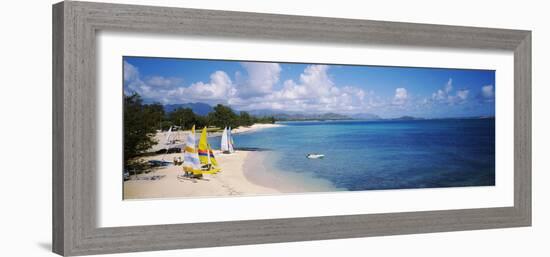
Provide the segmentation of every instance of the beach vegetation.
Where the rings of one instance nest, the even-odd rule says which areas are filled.
[[[184,129],[191,129],[193,125],[197,125],[198,121],[198,115],[195,114],[191,108],[179,108],[174,111],[168,114],[168,118],[170,122],[174,125],[176,125]]]
[[[225,127],[232,127],[237,128],[240,124],[239,116],[229,107],[219,104],[214,107],[214,111],[208,114],[209,124],[222,129]]]
[[[144,116],[141,119],[145,127],[157,129],[164,130],[163,125],[169,127],[169,124],[164,123],[165,119],[165,112],[163,107],[160,103],[144,104],[142,98],[137,94],[133,94],[139,102],[132,103],[137,106],[141,107],[135,110],[141,109],[142,114],[138,113],[134,113],[138,116],[137,119],[140,115]],[[132,111],[133,109],[128,110]]]
[[[248,112],[242,111],[241,110],[239,117],[239,121],[240,125],[245,126],[250,126],[254,124],[254,120],[253,119]]]
[[[205,115],[200,115],[194,112],[192,108],[186,107],[180,107],[168,112],[165,111],[165,107],[158,103],[145,103],[139,94],[133,93],[134,94],[124,96],[124,164],[125,170],[140,173],[147,170],[148,165],[142,162],[139,157],[146,155],[151,148],[158,143],[155,139],[155,136],[158,131],[177,130],[189,130],[194,125],[199,128],[206,127],[209,133],[222,131],[225,127],[236,128],[240,126],[250,126],[256,123],[275,123],[276,119],[272,116],[257,117],[252,115],[245,111],[235,112],[231,107],[220,104],[216,105],[211,112]]]
[[[256,123],[269,124],[273,124],[277,121],[275,117],[273,116],[255,117],[253,115],[252,119],[252,123],[254,124]]]
[[[124,165],[126,170],[135,169],[141,169],[142,165],[133,159],[135,158],[149,149],[158,142],[153,138],[157,130],[164,120],[164,112],[162,106],[159,104],[143,104],[143,99],[136,93],[124,97]]]

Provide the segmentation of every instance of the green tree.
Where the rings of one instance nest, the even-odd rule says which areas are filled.
[[[208,126],[209,122],[209,117],[207,116],[196,116],[196,124],[195,122],[196,128],[200,128]]]
[[[161,104],[157,103],[145,105],[142,104],[141,97],[140,99],[140,106],[141,104],[143,110],[142,117],[142,122],[148,127],[153,127],[156,129],[162,130],[166,130],[169,128],[169,124],[162,124],[165,120],[165,114],[163,106]]]
[[[254,124],[253,118],[252,118],[248,112],[242,111],[241,110],[239,117],[239,125],[246,126],[250,126]]]
[[[197,121],[197,115],[189,108],[178,108],[178,109],[174,111],[169,114],[169,120],[175,125],[181,126],[181,127],[185,129],[189,129],[194,125],[196,125]]]
[[[276,122],[276,120],[274,116],[265,116],[263,117],[252,117],[252,122],[255,123],[270,123],[272,124]]]
[[[157,105],[144,105],[141,98],[138,94],[135,93],[124,97],[124,164],[127,169],[136,164],[133,159],[147,150],[156,143],[154,136],[159,124],[158,123],[162,118],[164,114],[161,107],[160,111]]]
[[[237,114],[235,114],[231,108],[220,104],[218,104],[218,105],[214,107],[214,111],[208,114],[209,125],[210,124],[220,128],[225,128],[223,127],[230,126],[236,128],[239,124],[239,118]]]
[[[161,124],[162,131],[166,131],[170,129],[171,127],[175,125],[171,120],[167,119],[163,119],[160,124]]]

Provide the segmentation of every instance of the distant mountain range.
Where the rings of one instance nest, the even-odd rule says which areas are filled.
[[[254,110],[248,111],[252,116],[263,117],[268,117],[272,116],[279,120],[349,120],[353,119],[370,120],[380,120],[381,118],[377,115],[365,113],[366,114],[358,114],[351,116],[344,115],[335,113],[329,113],[307,114],[296,112],[285,112],[269,110]],[[164,112],[169,113],[181,108],[190,108],[195,114],[203,116],[207,115],[214,110],[213,107],[205,103],[198,102],[196,103],[174,104],[170,104],[164,105]],[[238,113],[240,111],[236,110],[234,111]]]
[[[276,118],[274,119],[283,121],[292,120],[296,121],[297,120],[343,120],[352,119],[348,116],[334,113],[312,114],[291,114],[279,113],[279,114],[272,115]]]
[[[208,104],[204,103],[196,102],[198,103],[173,104],[168,104],[163,106],[166,113],[169,113],[181,108],[191,108],[194,113],[199,115],[204,116],[213,111],[213,107]]]
[[[359,120],[378,120],[382,119],[378,115],[367,113],[350,115],[346,115],[334,113],[326,113],[308,114],[297,112],[285,112],[263,109],[265,110],[253,110],[248,112],[252,115],[259,117],[273,116],[278,120],[350,120],[354,119]]]
[[[351,115],[352,120],[353,119],[362,120],[381,120],[383,119],[379,116],[375,114],[367,113],[360,113],[362,114],[357,114]]]
[[[257,110],[247,111],[250,115],[258,117],[269,117],[273,116],[276,120],[285,121],[296,121],[319,120],[422,120],[425,118],[409,116],[403,116],[396,118],[382,118],[376,114],[366,113],[347,115],[329,112],[327,113],[307,114],[298,112],[285,112],[263,109],[265,110]],[[191,108],[195,114],[204,116],[215,110],[211,105],[200,102],[195,103],[175,104],[164,105],[165,112],[169,113],[181,108]],[[477,117],[463,117],[466,118],[477,118],[481,119],[488,118],[494,118],[494,116],[481,116]],[[235,109],[236,114],[240,112]]]
[[[410,116],[402,116],[397,118],[393,118],[390,120],[422,120],[425,118],[421,118]]]

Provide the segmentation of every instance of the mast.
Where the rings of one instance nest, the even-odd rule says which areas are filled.
[[[204,127],[201,133],[200,140],[199,139],[198,149],[199,157],[201,164],[211,164],[210,156],[208,148],[207,133],[207,129],[208,128]]]
[[[165,147],[166,145],[165,150],[166,150],[164,154],[163,155],[161,160],[164,161],[166,154],[168,154],[169,147],[171,144],[170,145],[170,140],[172,128],[172,126],[170,126],[169,131],[168,129],[165,141]]]
[[[208,170],[202,170],[201,172],[204,174],[212,174],[216,173],[220,171],[220,168],[216,167],[218,165],[212,150],[210,144],[208,144],[207,133],[207,129],[208,128],[204,127],[201,133],[201,136],[199,141],[198,150],[200,162],[203,165],[209,165]]]
[[[221,141],[221,145],[220,148],[222,152],[226,152],[229,151],[228,138],[228,132],[227,127],[225,127],[222,133]]]
[[[200,173],[200,162],[198,153],[195,144],[196,141],[195,136],[195,128],[194,124],[191,131],[192,132],[188,134],[186,139],[183,157],[184,161],[183,168],[186,172],[190,172],[194,174]]]
[[[228,131],[227,129],[228,145],[228,150],[230,153],[234,153],[235,152],[234,147],[234,143],[231,132],[231,127],[229,127]]]
[[[208,164],[212,165],[210,164],[212,164],[210,153],[210,150],[208,146],[207,150]]]

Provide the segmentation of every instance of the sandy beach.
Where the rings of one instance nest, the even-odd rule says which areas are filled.
[[[266,195],[270,195],[282,193],[294,193],[315,192],[338,191],[329,182],[304,175],[293,174],[273,169],[267,157],[266,152],[246,151],[239,150],[231,154],[224,154],[215,150],[216,159],[222,170],[216,174],[205,174],[202,179],[183,179],[179,176],[183,174],[182,166],[173,165],[156,168],[148,174],[132,175],[130,180],[124,182],[124,199],[178,198],[187,197],[208,197]],[[166,161],[182,155],[179,153],[173,153],[164,156]],[[144,160],[160,160],[164,155],[155,155],[144,158]],[[150,181],[151,177],[158,178]]]
[[[279,124],[254,124],[250,126],[241,126],[237,128],[232,129],[232,134],[237,134],[255,132],[263,129],[274,128],[280,127],[285,125]],[[160,143],[153,146],[148,152],[156,152],[162,150],[166,148],[165,142],[168,134],[165,130],[164,132],[159,132],[154,136],[155,140]],[[171,134],[170,138],[173,140],[176,145],[185,143],[185,139],[187,135],[191,131],[186,130],[184,131],[176,131],[170,132]],[[217,136],[221,136],[222,131],[218,131],[216,132],[209,132],[208,135],[210,137]],[[200,129],[197,129],[197,133],[200,133]]]
[[[152,172],[146,174],[132,175],[130,180],[124,182],[124,199],[176,198],[185,197],[215,197],[222,196],[275,194],[290,191],[297,186],[289,180],[273,179],[278,176],[270,176],[261,153],[249,151],[238,150],[233,154],[224,154],[218,151],[214,151],[221,170],[218,174],[206,175],[201,179],[190,179],[180,177],[184,174],[182,166],[175,165],[153,168]],[[249,127],[240,127],[234,130],[233,134],[253,132],[262,129],[283,126],[278,124],[256,124]],[[143,157],[143,161],[154,160],[162,160],[171,161],[175,158],[182,157],[182,153],[171,153],[154,155]],[[165,137],[164,133],[159,133],[156,137],[160,139]],[[183,134],[188,132],[184,131],[177,137],[184,138]]]
[[[177,177],[183,174],[182,167],[173,165],[156,169],[152,172],[138,175],[138,178],[145,178],[153,176],[158,176],[162,178],[156,180],[145,180],[137,179],[132,175],[132,179],[124,182],[124,199],[157,198],[201,197],[244,195],[257,194],[270,194],[279,193],[276,189],[258,185],[249,181],[245,175],[243,165],[250,151],[238,151],[232,154],[222,154],[216,151],[216,157],[222,169],[219,173],[211,175],[204,175],[204,179],[182,179]],[[167,154],[164,159],[169,160],[182,154]],[[146,159],[155,159],[162,156],[151,156]]]
[[[270,128],[274,128],[283,126],[285,125],[279,124],[254,124],[248,127],[241,126],[232,130],[232,133],[235,134],[251,132],[253,132],[264,129]]]

